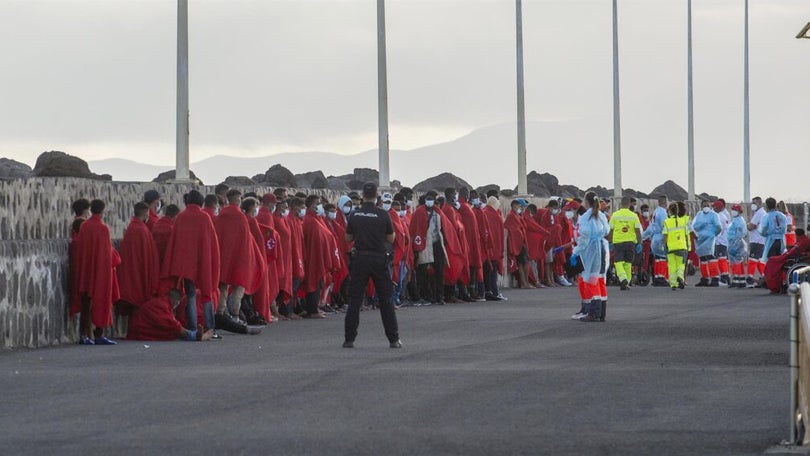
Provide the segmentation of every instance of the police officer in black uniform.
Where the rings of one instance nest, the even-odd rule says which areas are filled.
[[[345,320],[345,337],[344,348],[353,348],[359,324],[360,309],[369,278],[373,280],[379,303],[380,311],[386,335],[392,348],[402,348],[399,338],[397,321],[393,301],[393,291],[392,272],[393,244],[395,236],[388,212],[376,207],[377,197],[377,184],[367,182],[363,187],[363,202],[348,221],[346,229],[346,239],[350,242],[354,241],[354,247],[350,266],[349,305]]]

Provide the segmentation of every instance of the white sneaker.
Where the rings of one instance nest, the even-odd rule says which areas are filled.
[[[565,277],[566,276],[558,276],[558,280],[559,282],[562,286],[569,287],[573,285],[573,284],[568,281]]]
[[[576,314],[571,317],[572,320],[578,320],[583,317],[587,315],[587,313],[583,313],[581,312]]]

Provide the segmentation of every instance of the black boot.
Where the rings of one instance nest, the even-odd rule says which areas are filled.
[[[600,322],[604,322],[606,318],[606,310],[607,300],[605,299],[606,300],[601,300],[601,312],[599,320]]]

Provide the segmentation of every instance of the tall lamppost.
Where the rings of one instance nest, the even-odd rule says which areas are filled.
[[[525,120],[524,84],[523,63],[522,13],[522,4],[521,0],[516,0],[516,62],[517,84],[517,131],[518,185],[517,189],[519,195],[524,195],[528,193],[527,184],[526,143]]]
[[[688,74],[687,79],[688,98],[687,96],[688,125],[688,201],[695,201],[695,184],[694,161],[694,125],[693,102],[693,75],[692,42],[692,0],[688,0],[687,5],[687,70]]]
[[[750,122],[749,99],[749,37],[748,0],[745,0],[745,11],[744,16],[745,20],[744,31],[744,152],[743,162],[744,170],[743,182],[744,198],[744,202],[750,202]]]
[[[622,197],[621,146],[620,109],[619,86],[619,64],[618,41],[618,27],[617,0],[613,0],[612,4],[613,10],[613,74],[613,110],[614,130],[613,134],[614,144],[614,198],[618,199]]]
[[[389,146],[388,119],[387,80],[387,70],[385,24],[385,4],[384,0],[377,0],[377,46],[378,76],[378,147],[379,169],[379,187],[390,187],[390,169]]]
[[[177,5],[178,9],[177,20],[177,75],[176,98],[176,159],[175,182],[182,183],[190,181],[189,164],[189,106],[188,73],[188,0],[178,0]]]

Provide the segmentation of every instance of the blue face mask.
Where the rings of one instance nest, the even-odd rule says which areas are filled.
[[[431,200],[433,199],[429,200],[425,200],[425,203],[426,207],[431,208],[434,206],[435,202],[435,200]]]
[[[317,215],[322,216],[325,214],[324,209],[322,204],[318,204],[316,207],[316,211]]]

